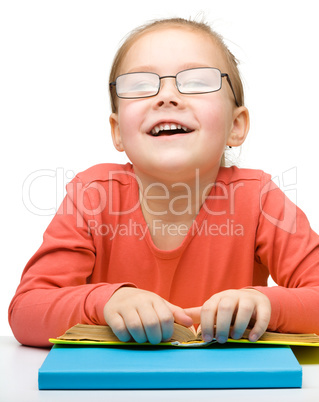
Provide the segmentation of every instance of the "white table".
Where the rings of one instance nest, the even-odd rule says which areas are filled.
[[[35,402],[39,401],[52,402],[78,402],[87,401],[138,402],[161,402],[165,401],[180,402],[207,402],[247,402],[251,401],[266,402],[319,402],[319,348],[295,348],[294,350],[303,367],[303,389],[276,389],[244,390],[159,390],[152,391],[144,390],[102,391],[98,390],[78,391],[69,390],[65,391],[39,391],[37,382],[39,369],[50,349],[44,349],[21,346],[13,337],[0,337],[0,402]],[[310,352],[316,364],[303,364]]]

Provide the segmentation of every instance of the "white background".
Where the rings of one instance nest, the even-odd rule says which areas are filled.
[[[297,182],[289,178],[282,190],[292,190],[289,194],[297,194],[297,204],[307,215],[315,231],[319,232],[318,191],[318,153],[319,65],[318,48],[319,30],[317,1],[271,0],[264,2],[249,0],[144,1],[72,0],[0,1],[0,76],[1,188],[1,243],[0,335],[10,335],[11,331],[7,323],[7,308],[19,282],[22,271],[27,261],[41,244],[43,232],[52,218],[45,210],[55,210],[62,199],[65,185],[74,173],[101,162],[126,162],[125,157],[113,149],[108,122],[110,111],[108,100],[108,74],[114,54],[122,38],[133,28],[151,19],[167,17],[195,17],[202,12],[209,23],[223,36],[231,50],[241,62],[240,67],[245,87],[246,101],[251,117],[251,131],[242,151],[240,166],[262,169],[281,179],[284,172],[297,168]],[[29,192],[23,193],[23,183],[33,180]],[[27,193],[34,206],[26,201]],[[43,210],[40,216],[35,207]],[[44,175],[35,179],[38,173]]]

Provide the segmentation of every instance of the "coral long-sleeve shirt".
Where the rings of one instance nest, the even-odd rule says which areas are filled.
[[[9,308],[9,321],[14,334],[23,345],[49,346],[48,338],[58,336],[77,323],[106,325],[103,313],[104,305],[120,286],[133,286],[154,292],[174,304],[183,308],[200,306],[215,293],[228,289],[253,287],[266,295],[270,299],[272,311],[268,329],[286,332],[319,332],[319,236],[312,231],[306,217],[271,180],[270,176],[259,170],[239,169],[235,167],[220,169],[216,182],[181,245],[175,249],[164,252],[155,246],[139,205],[138,186],[132,165],[100,164],[77,175],[67,186],[67,194],[57,213],[44,234],[43,243],[24,269],[20,284]],[[267,287],[267,279],[270,275],[279,286]],[[158,222],[153,223],[153,230],[163,230],[159,215]],[[172,227],[165,229],[175,232],[180,229]]]

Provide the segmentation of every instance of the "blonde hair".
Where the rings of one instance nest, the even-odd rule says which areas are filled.
[[[178,27],[204,33],[213,40],[223,53],[228,69],[227,73],[229,74],[239,106],[244,106],[244,95],[243,86],[238,67],[238,62],[234,55],[230,51],[224,42],[223,38],[216,32],[205,22],[199,22],[189,19],[189,20],[181,18],[171,18],[165,19],[155,20],[138,27],[130,32],[118,50],[113,61],[109,77],[109,82],[114,82],[119,74],[125,55],[132,45],[144,34],[159,29],[164,29],[170,27]],[[118,101],[114,85],[113,87],[109,86],[109,90],[112,112],[117,114]],[[226,164],[224,154],[222,160],[222,165]]]

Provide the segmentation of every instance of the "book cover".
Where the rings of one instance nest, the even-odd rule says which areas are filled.
[[[214,344],[205,348],[169,348],[147,346],[121,347],[54,345],[40,369],[38,375],[39,389],[192,389],[245,388],[275,388],[302,387],[302,369],[289,346],[230,344]]]

